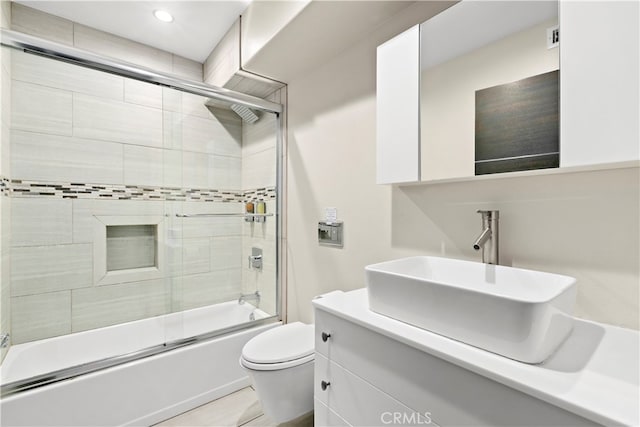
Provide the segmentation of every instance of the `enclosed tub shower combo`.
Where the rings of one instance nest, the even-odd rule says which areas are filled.
[[[281,318],[280,275],[282,108],[280,104],[177,77],[18,33],[2,30],[3,79],[1,232],[2,246],[2,425],[129,425],[152,424],[248,385],[250,379],[237,362],[243,346],[253,336],[278,324]]]

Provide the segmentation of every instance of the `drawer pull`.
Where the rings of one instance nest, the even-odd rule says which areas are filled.
[[[326,390],[329,385],[330,387],[330,382],[324,381],[325,380],[321,381],[321,388],[324,392]]]
[[[331,336],[331,334],[324,332],[322,332],[321,337],[323,342],[327,342],[327,341]]]

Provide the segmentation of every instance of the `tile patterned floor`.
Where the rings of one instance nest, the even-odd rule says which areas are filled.
[[[153,427],[270,427],[276,427],[275,423],[263,414],[257,395],[250,386],[229,395],[157,424]],[[288,423],[282,424],[278,427],[313,427],[313,415],[308,415]]]

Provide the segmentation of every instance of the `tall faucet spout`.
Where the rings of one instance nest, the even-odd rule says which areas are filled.
[[[490,264],[499,264],[499,229],[498,225],[499,215],[499,211],[495,210],[480,210],[478,211],[482,216],[482,232],[473,244],[473,248],[477,251],[482,249],[482,262]]]
[[[485,228],[480,235],[476,240],[473,245],[473,247],[476,251],[481,249],[487,241],[491,238],[492,232],[490,228]]]

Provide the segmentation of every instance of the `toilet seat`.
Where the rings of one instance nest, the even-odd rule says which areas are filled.
[[[300,322],[295,322],[283,326],[274,328],[253,338],[244,346],[240,360],[241,364],[248,369],[259,370],[273,370],[284,369],[300,365],[314,360],[314,326],[304,324]]]

